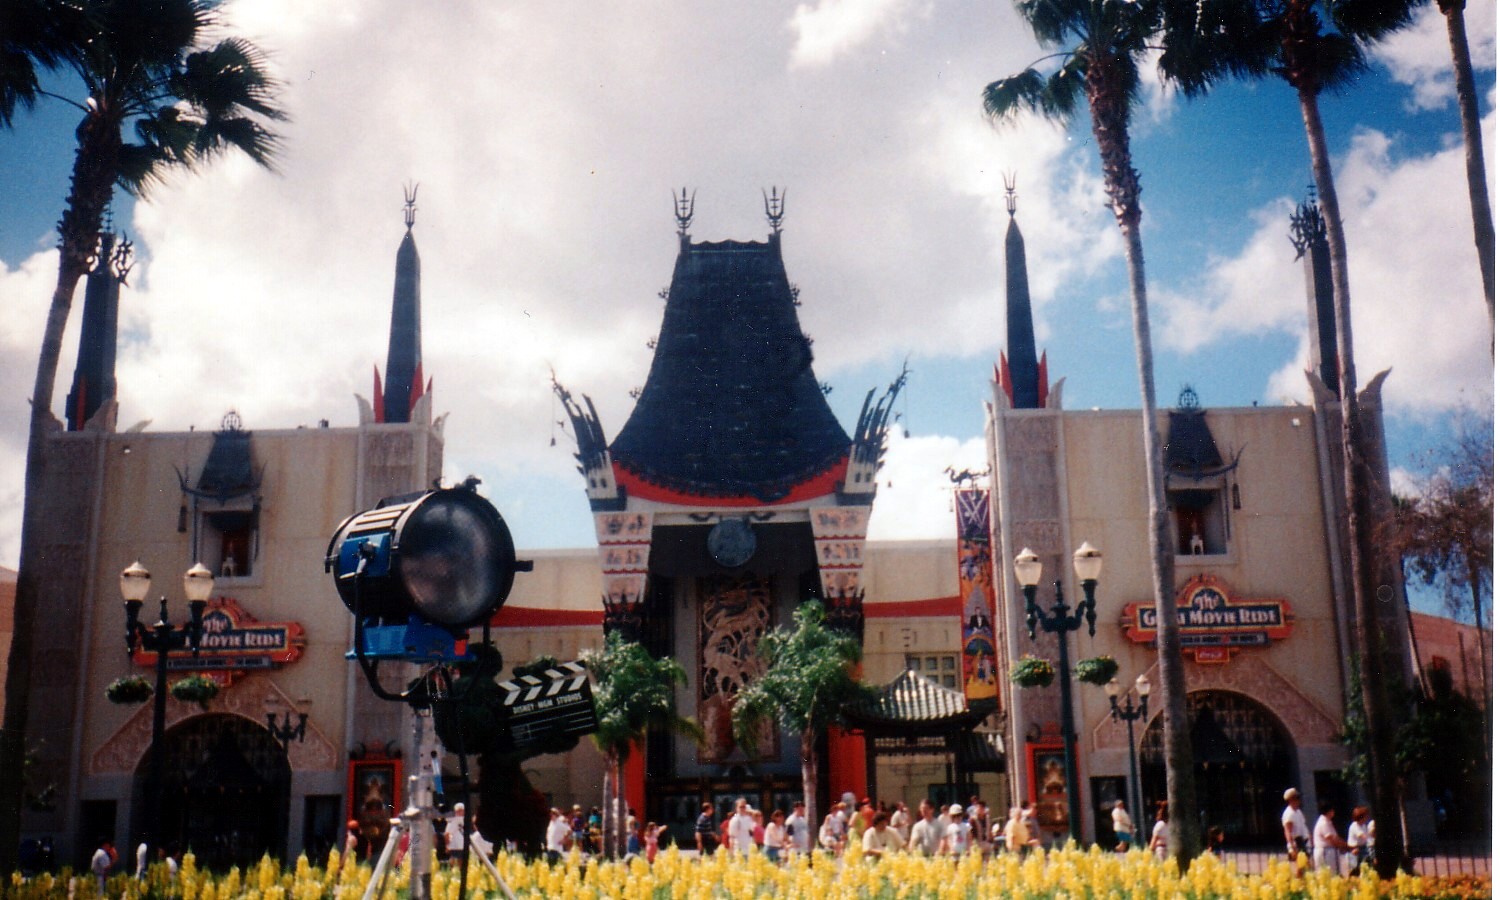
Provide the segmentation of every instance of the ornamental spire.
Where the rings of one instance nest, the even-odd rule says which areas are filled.
[[[1015,173],[1007,173],[1004,177],[1007,210],[1010,216],[1005,239],[1006,305],[1006,352],[1001,355],[1000,383],[1005,389],[1013,409],[1026,409],[1046,407],[1045,361],[1039,365],[1036,350],[1024,240],[1015,219],[1017,204]]]
[[[403,189],[405,201],[403,216],[407,230],[398,249],[384,391],[378,391],[380,379],[376,378],[375,421],[397,423],[410,421],[413,409],[424,392],[421,353],[420,302],[420,260],[412,232],[415,220],[417,185],[411,184]]]

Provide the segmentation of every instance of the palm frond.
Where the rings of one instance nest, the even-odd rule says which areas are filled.
[[[30,109],[40,95],[39,72],[58,69],[67,63],[69,50],[83,41],[85,23],[77,4],[66,0],[6,0],[0,3],[0,127],[10,127],[17,109]]]
[[[162,157],[158,148],[149,144],[139,144],[126,142],[121,146],[117,159],[116,184],[133,196],[141,197],[163,182],[170,163]]]
[[[1012,122],[1024,111],[1036,112],[1052,120],[1064,120],[1071,115],[1083,90],[1084,62],[1075,54],[1050,76],[1044,76],[1031,67],[1016,75],[992,83],[983,90],[984,109],[990,117],[1003,124]]]
[[[1419,8],[1426,4],[1426,0],[1327,0],[1329,17],[1337,29],[1363,45],[1368,45],[1379,41],[1393,32],[1409,26]]]

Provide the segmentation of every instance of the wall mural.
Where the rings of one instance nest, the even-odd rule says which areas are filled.
[[[699,631],[699,653],[700,691],[698,707],[698,719],[705,731],[705,742],[699,752],[699,762],[712,764],[724,762],[735,750],[731,716],[735,694],[763,671],[763,664],[755,653],[758,642],[773,624],[769,580],[750,575],[708,577],[699,582],[699,596],[702,613]],[[762,733],[755,759],[773,758],[778,755],[777,728],[768,727]]]

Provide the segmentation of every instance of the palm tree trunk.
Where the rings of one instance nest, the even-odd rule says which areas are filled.
[[[1482,141],[1482,127],[1464,16],[1465,0],[1438,0],[1438,5],[1446,20],[1455,78],[1455,85],[1465,149],[1465,163],[1475,241],[1479,256],[1483,287],[1491,328],[1491,352],[1493,361],[1495,346],[1495,260],[1496,238],[1489,199]]]
[[[1140,186],[1129,149],[1127,71],[1130,59],[1092,58],[1086,77],[1094,134],[1102,162],[1106,191],[1125,243],[1142,407],[1149,524],[1148,543],[1152,560],[1152,576],[1157,616],[1158,663],[1162,681],[1164,746],[1169,813],[1168,850],[1184,872],[1201,847],[1194,770],[1187,717],[1185,675],[1175,602],[1175,550],[1165,491],[1165,473],[1157,411],[1144,253],[1140,233]]]
[[[818,817],[817,801],[819,773],[816,755],[816,736],[810,728],[801,733],[801,769],[803,782],[804,802],[806,809],[806,827],[808,831],[807,845],[810,852],[816,851],[821,821]]]
[[[1478,566],[1471,561],[1469,568],[1469,583],[1481,661],[1480,669],[1482,694],[1481,699],[1481,708],[1483,717],[1485,760],[1489,761],[1492,755],[1492,744],[1493,738],[1490,725],[1492,712],[1491,705],[1490,668],[1489,655],[1485,645],[1485,627],[1483,619],[1481,572]]]
[[[1352,309],[1346,244],[1316,86],[1305,84],[1297,88],[1321,210],[1328,238],[1333,285],[1342,423],[1343,477],[1348,519],[1350,580],[1356,624],[1363,705],[1371,739],[1370,756],[1371,797],[1376,822],[1400,822],[1401,802],[1396,780],[1394,725],[1381,664],[1381,639],[1372,570],[1377,557],[1371,546],[1371,511],[1367,501],[1375,487],[1363,457],[1363,429],[1357,399],[1352,343]],[[1393,877],[1401,860],[1403,834],[1396,828],[1376,829],[1376,867],[1383,878]]]
[[[612,750],[605,754],[602,790],[601,813],[601,830],[599,851],[603,856],[610,848],[613,800],[618,767],[616,763],[616,753]],[[585,826],[585,836],[587,836],[587,826]]]
[[[58,427],[51,408],[65,329],[77,284],[88,270],[96,248],[105,208],[111,197],[120,144],[119,124],[99,115],[89,115],[82,126],[67,203],[60,224],[59,274],[44,328],[33,391],[25,470],[20,562],[13,613],[13,633],[8,656],[3,726],[0,730],[0,824],[0,872],[13,871],[17,866],[24,784],[25,738],[28,723],[35,622],[40,596],[42,490],[45,483],[46,437]]]

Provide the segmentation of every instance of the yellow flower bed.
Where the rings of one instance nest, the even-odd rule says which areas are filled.
[[[558,866],[501,853],[496,865],[517,897],[553,900],[744,900],[787,897],[874,900],[986,900],[990,898],[1075,898],[1081,900],[1198,900],[1210,898],[1337,900],[1396,900],[1400,898],[1490,898],[1489,877],[1431,878],[1403,875],[1381,882],[1370,869],[1358,878],[1346,878],[1319,871],[1299,876],[1291,864],[1275,859],[1261,875],[1244,875],[1212,856],[1203,856],[1185,874],[1142,851],[1119,855],[1094,848],[1086,852],[1071,848],[1022,858],[1002,854],[988,860],[974,853],[956,862],[902,854],[868,862],[855,851],[841,859],[820,855],[779,867],[758,854],[748,859],[719,854],[701,861],[668,849],[650,866],[642,858],[624,862],[582,861],[576,854]],[[104,897],[113,900],[360,900],[369,884],[371,867],[341,860],[335,851],[320,869],[302,856],[290,870],[267,858],[249,869],[218,876],[198,870],[190,853],[175,878],[157,865],[144,882],[121,874],[108,880]],[[100,897],[95,878],[65,872],[62,876],[12,877],[12,896],[20,900],[93,900]],[[458,900],[459,880],[455,868],[434,864],[433,900]],[[501,897],[489,873],[476,860],[467,875],[471,898]],[[409,898],[409,865],[388,876],[379,900]]]

